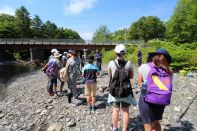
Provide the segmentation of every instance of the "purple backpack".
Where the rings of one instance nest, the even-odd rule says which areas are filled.
[[[50,77],[58,77],[59,72],[59,68],[57,62],[55,61],[50,61],[48,64],[48,66],[46,70],[46,75]]]
[[[148,63],[148,64],[151,68],[151,69],[148,75],[147,80],[147,91],[145,97],[145,101],[149,103],[160,105],[169,105],[172,93],[172,78],[169,74],[165,72],[163,68],[159,67],[155,67],[152,63]]]

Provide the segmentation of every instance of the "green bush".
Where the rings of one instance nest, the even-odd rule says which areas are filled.
[[[152,40],[147,43],[148,47],[145,47],[141,48],[142,54],[143,60],[142,58],[143,63],[145,63],[149,52],[152,52],[159,48],[163,48],[167,50],[169,50],[168,51],[172,57],[172,61],[173,60],[170,66],[174,71],[178,71],[182,69],[189,71],[197,70],[197,42],[181,44],[176,44],[172,42],[156,40]],[[133,64],[137,64],[137,53],[139,49],[139,47],[134,45],[129,45],[125,48],[127,48],[127,52],[126,59],[131,61]],[[109,51],[104,51],[103,49],[103,62],[106,63],[115,58],[115,54],[113,50]]]
[[[15,60],[22,60],[22,58],[19,52],[15,52],[13,53]]]

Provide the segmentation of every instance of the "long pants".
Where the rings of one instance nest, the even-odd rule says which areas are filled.
[[[73,94],[74,97],[77,97],[78,96],[77,91],[77,87],[76,89],[77,85],[77,82],[76,84],[77,80],[78,79],[69,79],[71,80],[67,81],[68,85],[68,94]]]
[[[102,63],[98,61],[97,60],[96,64],[99,69],[100,72],[101,70],[101,65]]]
[[[138,61],[138,67],[140,67],[142,63],[142,58],[139,58]]]
[[[48,77],[48,83],[47,90],[49,94],[53,94],[53,87],[56,86],[57,88],[57,78],[55,77]]]
[[[61,81],[61,80],[59,76],[58,78],[60,82],[60,92],[62,92],[64,85],[65,82]]]

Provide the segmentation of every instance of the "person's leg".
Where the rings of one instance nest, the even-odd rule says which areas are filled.
[[[92,109],[95,110],[96,96],[96,85],[98,84],[95,83],[93,84],[91,84],[91,98],[92,102],[91,100],[92,104]]]
[[[161,131],[161,126],[159,121],[154,121],[152,124],[152,129],[156,131]]]
[[[76,83],[77,79],[76,80],[72,80],[72,89],[71,87],[73,95],[75,98],[78,98],[77,85]]]
[[[113,130],[114,130],[118,128],[118,123],[119,111],[120,109],[116,107],[113,107],[112,112],[112,116]]]
[[[91,105],[91,98],[90,89],[90,85],[89,84],[85,84],[85,93],[87,101],[87,103],[90,107]]]
[[[48,77],[48,81],[47,90],[49,94],[49,95],[53,95],[53,85],[52,78]]]
[[[60,82],[60,92],[62,93],[64,85],[64,82],[60,80],[62,79],[58,78]]]
[[[150,124],[144,124],[144,127],[145,131],[152,131],[152,125]]]
[[[53,80],[54,89],[54,93],[57,94],[57,78],[52,78]]]
[[[123,114],[123,131],[127,131],[128,126],[129,122],[129,108],[130,104],[129,103],[121,102],[121,107]]]
[[[72,90],[72,86],[70,81],[67,81],[68,85],[68,96],[67,94],[68,99],[68,103],[71,103],[71,100],[73,95]]]

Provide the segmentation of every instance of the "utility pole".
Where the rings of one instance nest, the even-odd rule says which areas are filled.
[[[126,33],[127,29],[125,26],[125,46],[126,44],[126,37],[127,31]]]

